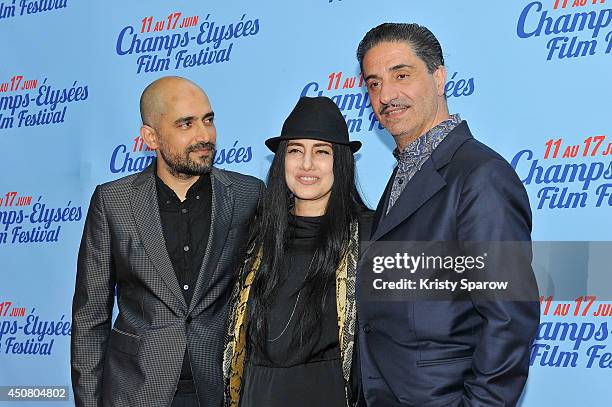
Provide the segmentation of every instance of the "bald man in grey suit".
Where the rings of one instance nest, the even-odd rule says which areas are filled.
[[[156,151],[157,158],[144,172],[98,186],[93,194],[80,247],[73,307],[73,325],[71,347],[72,381],[76,406],[220,406],[222,402],[222,347],[228,300],[237,264],[246,243],[249,223],[253,217],[264,187],[263,183],[256,178],[212,167],[216,137],[213,111],[205,92],[192,82],[180,77],[164,77],[150,84],[141,96],[142,136],[149,147]],[[112,325],[115,286],[119,315]]]

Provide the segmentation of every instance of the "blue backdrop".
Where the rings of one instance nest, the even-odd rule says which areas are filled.
[[[387,3],[361,0],[316,0],[301,2],[235,0],[222,2],[160,1],[0,0],[0,386],[69,386],[70,313],[77,251],[89,199],[96,185],[144,169],[153,155],[137,136],[140,124],[138,102],[143,87],[162,75],[180,75],[192,79],[206,90],[215,111],[218,137],[217,166],[264,178],[272,157],[262,141],[279,133],[284,119],[302,94],[331,96],[345,114],[353,138],[365,143],[358,155],[358,174],[364,196],[374,208],[394,165],[392,138],[377,125],[360,77],[354,51],[367,30],[383,22],[417,22],[431,28],[443,46],[448,74],[447,93],[450,110],[468,121],[475,137],[497,150],[513,165],[528,190],[534,217],[533,239],[541,241],[609,241],[612,236],[612,127],[610,112],[612,89],[612,2],[603,0],[520,0],[501,2],[436,0]],[[611,405],[609,386],[612,361],[611,317],[593,313],[607,298],[599,296],[587,312],[586,307],[609,277],[609,266],[590,276],[591,263],[608,264],[609,252],[605,245],[596,250],[586,242],[560,254],[551,248],[535,267],[554,279],[557,287],[566,284],[578,289],[583,302],[544,295],[542,323],[522,406]],[[53,405],[73,405],[71,400]]]

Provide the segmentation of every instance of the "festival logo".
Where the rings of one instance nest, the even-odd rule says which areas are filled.
[[[344,115],[350,133],[358,133],[364,130],[371,131],[377,126],[382,129],[372,110],[371,103],[365,87],[365,82],[362,75],[358,76],[352,76],[341,71],[330,73],[327,78],[320,82],[313,81],[306,84],[303,88],[300,95],[309,97],[326,96],[333,100]],[[367,120],[366,124],[363,120]]]
[[[612,22],[612,8],[606,8],[606,0],[547,0],[548,2],[534,1],[526,5],[520,14],[517,25],[517,34],[519,38],[524,39],[541,37],[546,38],[546,57],[547,61],[585,57],[603,53],[608,54],[612,53],[612,27],[609,27]]]
[[[77,80],[69,87],[57,87],[49,83],[47,78],[42,80],[27,78],[22,75],[16,75],[5,82],[0,82],[0,130],[7,129],[51,125],[65,122],[69,106],[87,100],[89,95],[88,86],[79,84]]]
[[[540,188],[536,194],[536,209],[572,209],[590,207],[612,207],[612,143],[604,134],[586,137],[581,143],[566,145],[563,139],[549,139],[544,146],[544,153],[541,159],[536,158],[534,151],[526,149],[519,152],[511,159],[511,164],[523,182],[526,186],[533,185]]]
[[[113,149],[110,160],[109,168],[112,174],[126,174],[140,172],[150,165],[155,157],[155,153],[148,147],[141,136],[138,136],[133,139],[129,147],[125,144],[119,144]]]
[[[463,77],[457,71],[452,74],[447,74],[447,80],[445,86],[445,94],[447,99],[452,98],[466,97],[472,95],[475,90],[475,82],[474,77],[469,78]]]
[[[112,150],[109,167],[112,174],[127,174],[141,172],[151,164],[155,157],[155,152],[148,147],[141,136],[137,136],[128,144],[119,144]],[[251,146],[241,146],[237,139],[229,147],[217,146],[214,159],[214,165],[217,167],[250,162],[253,156]]]
[[[10,191],[0,197],[0,247],[8,245],[19,244],[49,243],[58,242],[62,235],[62,228],[65,224],[78,222],[83,218],[82,206],[76,206],[69,200],[66,205],[58,206],[52,206],[46,203],[42,196],[34,200],[31,195],[21,194],[16,191]]]
[[[0,20],[4,19],[13,18],[19,16],[25,16],[48,12],[66,8],[68,5],[68,0],[7,0],[5,1],[0,1]]]
[[[350,133],[359,133],[363,131],[371,131],[377,128],[383,130],[382,126],[378,121],[374,112],[367,92],[365,80],[362,75],[347,75],[341,71],[330,73],[327,78],[320,82],[313,81],[306,84],[302,90],[300,96],[314,97],[319,96],[326,96],[333,100],[344,115]],[[448,79],[445,85],[445,93],[448,98],[466,97],[472,95],[475,89],[474,78],[464,78],[455,71]]]
[[[554,301],[552,296],[540,297],[542,319],[536,336],[536,340],[531,349],[530,365],[546,368],[574,368],[578,367],[590,369],[595,368],[607,369],[612,368],[612,353],[607,348],[606,342],[610,336],[608,321],[612,315],[612,304],[598,301],[595,296],[587,295],[576,298],[573,302],[561,301]]]
[[[258,18],[252,19],[243,14],[239,20],[225,24],[216,23],[209,13],[203,18],[197,15],[185,16],[180,12],[174,12],[162,18],[155,18],[151,16],[144,17],[139,24],[125,26],[119,33],[116,43],[116,52],[118,56],[136,55],[136,73],[155,72],[164,72],[174,69],[180,69],[226,62],[230,62],[235,42],[247,37],[257,35],[260,30],[260,23]]]
[[[54,341],[71,336],[71,325],[70,316],[62,315],[58,318],[52,319],[43,319],[34,307],[28,312],[25,307],[16,305],[11,301],[1,301],[0,306],[0,355],[51,356],[56,348],[65,348],[64,344],[56,346]]]
[[[240,146],[238,139],[227,147],[219,146],[215,152],[214,165],[217,167],[250,162],[252,159],[253,155],[251,146]]]

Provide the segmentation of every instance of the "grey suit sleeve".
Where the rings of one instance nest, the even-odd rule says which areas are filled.
[[[263,181],[259,180],[259,191],[257,205],[257,212],[256,210],[257,214],[263,203],[263,198],[265,193],[266,187],[266,186]]]
[[[511,167],[503,160],[492,160],[476,169],[467,179],[463,188],[459,208],[458,225],[459,239],[464,242],[484,242],[489,248],[489,259],[498,259],[487,265],[487,278],[498,280],[513,280],[515,287],[520,287],[521,300],[493,300],[472,299],[474,306],[483,319],[481,335],[473,355],[472,368],[473,376],[464,382],[463,405],[472,407],[515,406],[520,396],[528,375],[530,346],[539,324],[539,304],[537,300],[537,287],[531,266],[531,212],[526,191]],[[499,250],[497,255],[492,256],[491,250]]]
[[[110,333],[114,300],[115,276],[111,245],[111,237],[102,195],[99,185],[93,193],[85,225],[78,256],[76,283],[72,307],[71,362],[71,376],[76,406],[102,406],[102,385],[105,355],[108,337]]]

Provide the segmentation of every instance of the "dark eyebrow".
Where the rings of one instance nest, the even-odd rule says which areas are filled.
[[[407,68],[412,69],[414,68],[414,66],[406,64],[399,64],[390,68],[389,71],[395,71]]]
[[[390,71],[395,71],[403,69],[414,69],[415,67],[411,65],[405,64],[400,64],[393,66],[388,69]],[[375,74],[371,74],[371,75],[366,76],[364,80],[367,82],[368,80],[373,79],[380,79],[380,76],[379,76]]]
[[[174,123],[175,124],[181,124],[190,122],[194,120],[196,118],[193,116],[184,116],[186,117],[181,117],[175,120]]]
[[[183,117],[180,117],[173,122],[177,125],[190,122],[196,119],[196,117],[194,116],[187,116]],[[203,120],[211,118],[214,118],[214,112],[210,111],[203,116]]]
[[[313,144],[313,148],[317,148],[326,147],[333,149],[333,146],[330,144],[332,143],[320,142],[322,143],[317,143]],[[305,148],[305,145],[301,143],[293,141],[289,141],[287,146],[288,148],[294,146]]]

